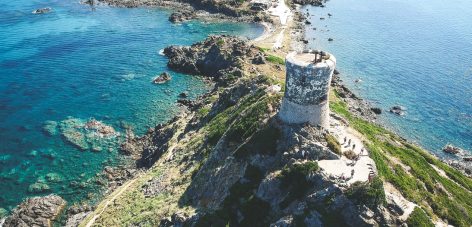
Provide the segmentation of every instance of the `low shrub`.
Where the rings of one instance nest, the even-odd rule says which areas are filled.
[[[283,65],[285,64],[285,60],[284,59],[274,55],[268,55],[266,58],[266,60],[272,63],[276,64]]]
[[[417,207],[415,207],[415,208],[406,221],[406,222],[408,226],[417,227],[433,227],[435,226],[427,215],[421,208]]]
[[[357,204],[363,204],[370,208],[374,208],[379,205],[382,205],[386,203],[384,187],[383,186],[383,181],[378,177],[374,177],[370,183],[366,182],[356,182],[352,184],[346,193],[347,197],[354,201]]]
[[[327,140],[328,147],[331,151],[339,155],[343,155],[342,154],[341,146],[337,139],[333,136],[329,134],[326,134],[325,136],[326,142]]]
[[[344,151],[344,156],[349,159],[352,160],[356,159],[357,155],[353,150],[349,150],[345,152]]]

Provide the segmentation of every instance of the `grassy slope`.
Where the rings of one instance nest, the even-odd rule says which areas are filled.
[[[398,136],[375,124],[370,123],[354,116],[349,113],[347,105],[339,99],[336,95],[332,95],[330,106],[332,110],[347,119],[352,127],[361,133],[367,139],[366,144],[370,152],[370,155],[374,160],[380,175],[383,180],[391,183],[399,189],[405,197],[421,206],[427,213],[431,217],[447,220],[449,224],[457,226],[469,226],[472,221],[472,180],[454,169],[443,163],[422,149],[406,141]],[[440,170],[436,170],[433,165]]]
[[[230,140],[244,140],[254,134],[262,125],[261,120],[267,118],[269,106],[274,105],[282,99],[280,95],[267,94],[264,90],[259,90],[240,99],[237,105],[231,106],[221,112],[211,119],[197,131],[178,140],[174,138],[174,148],[166,152],[151,169],[141,176],[125,191],[101,213],[99,218],[95,221],[94,225],[105,226],[111,226],[139,224],[146,226],[156,226],[162,218],[170,216],[177,211],[191,214],[196,211],[193,207],[179,204],[180,199],[192,181],[195,174],[203,164],[216,143],[225,135]],[[154,179],[161,179],[169,190],[150,197],[145,197],[142,188],[145,184]],[[99,213],[104,205],[116,192],[100,203],[94,213]],[[208,110],[196,111],[197,116],[202,119],[207,114]],[[92,216],[89,216],[80,226],[85,226]],[[169,154],[173,156],[171,161],[164,161]],[[214,97],[209,97],[207,102],[214,102]],[[201,159],[194,160],[196,156]]]

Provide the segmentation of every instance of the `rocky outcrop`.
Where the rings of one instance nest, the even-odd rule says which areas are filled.
[[[171,77],[169,73],[165,72],[161,73],[160,75],[153,79],[153,83],[156,84],[161,84],[166,83],[166,82],[171,80]]]
[[[325,0],[292,0],[293,3],[301,5],[306,5],[321,6],[327,1]]]
[[[49,196],[29,198],[25,201],[15,208],[10,216],[6,218],[5,222],[3,226],[6,227],[18,227],[41,226],[52,226],[52,223],[61,212],[66,205],[66,201],[60,197],[56,195],[47,195]]]
[[[196,18],[196,14],[194,11],[188,10],[179,10],[179,11],[172,13],[169,18],[169,21],[173,23],[179,23],[190,20]]]
[[[225,75],[231,74],[236,77],[240,77],[244,74],[241,70],[242,62],[244,58],[253,58],[261,52],[257,48],[238,38],[229,36],[211,36],[202,42],[197,43],[189,47],[175,46],[171,46],[164,49],[164,54],[169,58],[168,65],[171,69],[184,73],[196,75],[203,75],[211,77],[217,80],[221,78]]]

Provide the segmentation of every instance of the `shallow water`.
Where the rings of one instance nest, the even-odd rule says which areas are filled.
[[[325,8],[305,7],[303,11],[309,10],[312,24],[308,26],[306,37],[311,48],[327,50],[335,55],[342,77],[354,91],[383,109],[382,121],[402,135],[439,155],[443,155],[440,150],[445,144],[450,143],[472,151],[472,2],[465,0],[444,1],[438,0],[421,0],[417,1],[395,0],[332,0],[327,3]],[[395,104],[407,107],[407,114],[401,117],[388,113],[388,109]],[[362,79],[361,83],[355,83],[356,79]],[[329,43],[328,39],[333,37],[334,41]],[[328,13],[334,15],[329,18]],[[322,16],[326,20],[319,20]]]
[[[168,22],[169,11],[161,9],[127,9],[100,7],[93,11],[90,7],[71,0],[61,1],[47,1],[25,0],[25,1],[0,1],[0,192],[0,208],[11,209],[25,197],[50,193],[58,193],[71,203],[81,201],[99,188],[93,181],[83,185],[106,165],[112,165],[118,161],[116,148],[99,152],[82,151],[64,140],[61,135],[48,136],[42,128],[46,121],[61,121],[71,117],[85,121],[94,118],[112,126],[123,134],[125,125],[131,126],[138,135],[144,133],[148,128],[171,118],[178,110],[175,103],[179,94],[186,91],[192,99],[209,89],[200,78],[171,72],[172,80],[164,85],[151,84],[151,80],[163,71],[169,71],[166,66],[167,59],[158,52],[168,45],[177,44],[186,45],[203,39],[210,34],[224,33],[254,38],[262,33],[263,28],[252,24],[187,22],[181,25],[175,25]],[[36,182],[46,182],[52,189],[43,193],[27,193],[28,186]],[[43,7],[53,7],[53,13],[33,16],[30,11]],[[46,178],[47,173],[59,174],[59,182]]]

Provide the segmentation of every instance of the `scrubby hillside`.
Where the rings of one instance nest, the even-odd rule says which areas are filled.
[[[123,225],[156,226],[253,226],[357,226],[398,225],[407,223],[413,226],[417,223],[447,222],[459,226],[466,226],[470,221],[470,180],[423,151],[384,129],[357,116],[372,114],[350,112],[347,103],[356,103],[346,91],[338,86],[333,94],[332,110],[363,135],[371,156],[377,165],[378,175],[367,182],[344,184],[338,180],[330,178],[318,165],[319,160],[338,160],[340,156],[327,131],[307,125],[286,125],[279,121],[276,116],[283,93],[280,89],[283,85],[283,69],[280,64],[267,61],[269,55],[260,49],[230,37],[211,37],[205,41],[187,48],[175,47],[167,51],[170,64],[185,64],[201,62],[205,64],[195,64],[195,71],[201,72],[206,65],[220,64],[224,66],[208,74],[217,81],[214,90],[195,102],[187,103],[189,110],[165,125],[160,125],[143,137],[131,139],[122,147],[125,153],[139,155],[138,165],[149,169],[120,188],[107,198],[82,223],[83,227],[89,224],[107,226]],[[404,197],[420,206],[410,210],[397,201],[394,196]],[[221,63],[222,58],[231,60],[225,64]],[[192,56],[186,51],[196,51]]]

